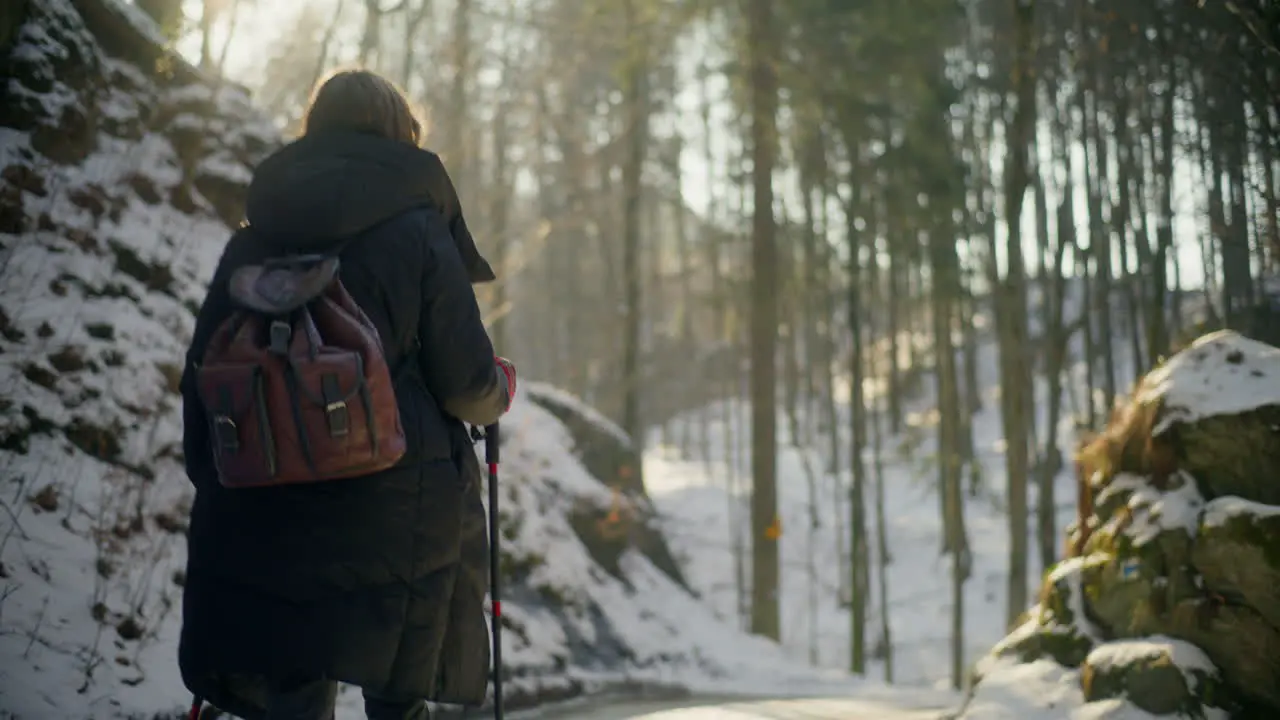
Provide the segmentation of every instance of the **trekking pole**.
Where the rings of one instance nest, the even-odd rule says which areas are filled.
[[[499,500],[498,483],[499,451],[499,424],[495,423],[485,428],[485,455],[488,468],[488,493],[490,569],[490,589],[492,612],[492,629],[494,708],[495,720],[503,720],[501,634],[500,559],[499,543],[500,539],[498,507]]]

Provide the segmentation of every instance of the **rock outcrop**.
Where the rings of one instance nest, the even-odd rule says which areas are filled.
[[[1076,460],[1087,492],[1086,515],[1070,531],[1069,545],[1076,551],[1047,577],[1039,603],[1026,614],[1026,622],[994,649],[984,666],[989,673],[994,660],[1024,662],[1049,660],[1078,672],[1084,703],[1126,702],[1151,714],[1193,718],[1267,718],[1280,716],[1280,350],[1226,331],[1204,336],[1146,376],[1103,433],[1082,448]]]
[[[641,480],[642,457],[629,436],[618,426],[571,394],[541,383],[525,383],[525,397],[564,424],[572,439],[574,453],[589,472],[614,490],[613,497],[607,505],[589,502],[579,503],[570,516],[575,532],[598,563],[616,577],[622,578],[619,562],[624,553],[631,549],[637,550],[674,581],[687,589],[687,584],[658,523],[654,508]]]

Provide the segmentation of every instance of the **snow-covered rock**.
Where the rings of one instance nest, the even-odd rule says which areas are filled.
[[[1105,431],[1079,454],[1081,477],[1089,479],[1093,512],[1078,523],[1082,556],[1065,560],[1047,579],[1041,602],[1024,625],[998,645],[985,665],[1014,677],[1031,671],[1010,666],[1009,661],[1054,661],[1081,681],[1081,702],[1051,717],[1076,717],[1088,707],[1111,702],[1114,712],[1145,712],[1182,717],[1263,717],[1280,713],[1280,487],[1280,350],[1229,331],[1206,335],[1147,375]],[[980,698],[993,676],[982,672],[974,699]]]
[[[1091,702],[1125,698],[1138,708],[1156,715],[1225,716],[1226,712],[1212,706],[1213,698],[1222,681],[1218,669],[1200,649],[1184,641],[1159,636],[1138,640],[1128,640],[1105,643],[1094,649],[1084,661],[1081,680],[1085,700]]]
[[[1210,497],[1234,495],[1273,505],[1280,505],[1280,481],[1274,473],[1280,466],[1280,350],[1230,331],[1221,331],[1204,336],[1147,375],[1136,394],[1135,404],[1159,407],[1150,435],[1177,446],[1181,466],[1205,485]]]

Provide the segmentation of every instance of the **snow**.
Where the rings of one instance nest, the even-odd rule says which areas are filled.
[[[632,439],[623,429],[572,393],[548,384],[534,381],[530,382],[522,382],[518,385],[533,396],[547,403],[567,408],[586,419],[598,428],[610,434],[624,446],[633,447]]]
[[[1206,417],[1239,414],[1270,405],[1280,405],[1280,349],[1225,330],[1206,335],[1150,373],[1138,396],[1140,402],[1162,402],[1162,411],[1152,435],[1159,435],[1177,423],[1191,423]]]
[[[1140,709],[1121,699],[1109,699],[1088,703],[1074,711],[1070,716],[1071,720],[1159,720],[1161,717]],[[1226,720],[1225,715],[1221,716],[1215,715],[1211,709],[1207,709],[1204,720]]]
[[[206,158],[198,165],[197,170],[199,174],[215,176],[234,184],[246,185],[252,180],[252,174],[244,165],[224,155],[214,155]]]
[[[1264,518],[1280,517],[1280,506],[1268,505],[1234,496],[1223,496],[1210,501],[1204,508],[1201,524],[1206,527],[1219,527],[1224,525],[1234,518],[1244,516],[1248,516],[1259,519]]]
[[[986,659],[978,667],[982,677],[971,700],[957,720],[1043,720],[1072,717],[1071,711],[1084,705],[1083,694],[1079,685],[1078,672],[1066,669],[1049,660],[1041,660],[1030,663],[1018,663],[1010,659]]]
[[[1090,619],[1085,609],[1083,590],[1079,581],[1068,584],[1067,608],[1071,615],[1071,627],[1084,637],[1096,641],[1104,635]],[[1048,575],[1046,581],[1052,583],[1057,583],[1071,576],[1080,577],[1088,558],[1074,557],[1058,563]],[[1060,624],[1063,619],[1055,617],[1055,624]],[[1040,628],[1040,631],[1045,631],[1049,628]]]
[[[1193,478],[1183,470],[1176,473],[1177,486],[1163,491],[1148,483],[1139,484],[1133,491],[1128,503],[1132,520],[1124,532],[1134,539],[1136,545],[1141,546],[1153,540],[1164,531],[1180,529],[1185,531],[1188,536],[1195,537],[1198,528],[1201,514],[1205,504]]]
[[[982,677],[970,702],[954,720],[1156,720],[1169,716],[1158,716],[1140,709],[1124,699],[1109,699],[1086,703],[1080,686],[1079,671],[1065,668],[1049,660],[1041,660],[1024,664],[1011,659],[986,658],[978,664]],[[1196,670],[1202,665],[1195,649],[1183,643],[1166,639],[1155,639],[1151,644],[1161,650],[1168,649]],[[1127,651],[1118,649],[1104,651],[1105,645],[1093,652],[1103,659],[1123,660]],[[1228,720],[1227,712],[1206,706],[1203,720]],[[1147,652],[1144,643],[1126,643],[1116,645],[1138,644],[1133,653]]]
[[[1124,492],[1132,492],[1148,485],[1150,480],[1143,476],[1126,472],[1118,472],[1107,481],[1106,485],[1098,495],[1096,505],[1102,505],[1109,501],[1115,495]]]
[[[833,698],[728,704],[704,707],[689,707],[641,714],[609,715],[607,720],[620,720],[624,717],[634,720],[779,720],[799,718],[840,718],[844,720],[938,720],[939,707],[920,707],[904,698],[895,697],[891,700]]]
[[[1190,643],[1169,637],[1156,635],[1140,639],[1130,639],[1100,644],[1091,651],[1086,661],[1088,665],[1100,670],[1104,670],[1130,666],[1143,660],[1168,657],[1173,664],[1182,671],[1189,688],[1196,688],[1201,680],[1197,675],[1213,676],[1218,674],[1218,669],[1201,649]]]
[[[883,452],[886,526],[891,563],[887,570],[889,621],[893,643],[895,683],[945,687],[950,683],[950,558],[939,555],[942,541],[934,459],[935,434],[930,378],[926,378],[903,432],[885,439]],[[813,653],[820,667],[845,668],[849,663],[850,612],[838,600],[848,597],[847,567],[837,556],[838,547],[847,547],[849,470],[827,473],[824,433],[803,428],[799,444],[790,437],[787,422],[779,422],[778,490],[782,535],[780,542],[782,639],[790,657],[807,663]],[[682,437],[681,423],[706,424],[707,448],[695,448],[691,459],[654,438],[645,458],[644,479],[674,552],[695,590],[723,618],[739,623],[734,558],[735,544],[749,554],[749,465],[746,447],[737,449],[741,456],[725,453],[727,427],[749,428],[749,405],[730,400],[678,418],[668,428],[667,436]],[[998,396],[996,342],[984,340],[979,347],[979,378],[983,388],[983,409],[972,418],[979,465],[977,488],[966,476],[966,518],[973,573],[965,588],[965,662],[981,657],[1009,631],[1004,618],[1009,527],[1003,512],[1005,480]],[[884,661],[873,651],[880,633],[880,602],[874,589],[868,614],[868,677],[883,678]],[[1068,470],[1055,483],[1057,528],[1075,520],[1075,479]],[[1062,448],[1073,445],[1069,418],[1057,428]],[[868,479],[868,527],[874,528],[874,484]],[[1042,580],[1033,568],[1028,579],[1028,598],[1034,598]],[[841,428],[849,428],[848,409],[841,398]],[[875,475],[870,450],[865,456],[869,479]],[[1029,528],[1028,547],[1035,549],[1034,528]],[[850,446],[847,431],[841,438],[842,453]],[[812,497],[807,467],[814,471]],[[870,557],[879,554],[872,536]],[[1035,507],[1035,487],[1031,487],[1029,500]],[[750,558],[743,573],[750,582]],[[686,434],[701,439],[702,429]]]

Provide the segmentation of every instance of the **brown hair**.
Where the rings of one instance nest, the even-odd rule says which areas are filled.
[[[317,86],[304,117],[304,134],[335,130],[364,132],[415,145],[420,144],[422,128],[403,93],[393,82],[371,71],[357,69],[337,71]]]

